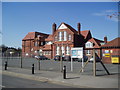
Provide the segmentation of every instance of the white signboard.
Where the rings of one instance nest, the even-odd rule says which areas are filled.
[[[73,71],[73,59],[72,58],[82,58],[82,68],[83,66],[83,47],[78,47],[80,48],[71,48],[71,67],[71,71]]]
[[[83,47],[79,47],[81,48],[71,48],[71,57],[74,58],[83,58]]]

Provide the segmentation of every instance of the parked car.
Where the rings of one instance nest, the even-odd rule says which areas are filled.
[[[65,61],[71,61],[71,56],[66,56],[62,59]]]
[[[44,56],[36,56],[34,57],[38,60],[47,60],[48,58]]]
[[[83,56],[83,60],[85,63],[88,59],[88,57],[87,56]],[[78,60],[78,62],[82,62],[82,58],[78,58],[77,62]]]
[[[57,54],[54,58],[55,61],[60,61],[60,56],[58,55]]]
[[[96,62],[100,62],[101,59],[100,58],[96,56],[96,58],[95,56]],[[92,62],[93,62],[94,59],[93,56],[92,56],[89,61]]]

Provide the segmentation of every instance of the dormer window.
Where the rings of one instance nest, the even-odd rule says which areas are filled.
[[[91,42],[87,42],[85,46],[87,48],[93,48],[93,43]]]

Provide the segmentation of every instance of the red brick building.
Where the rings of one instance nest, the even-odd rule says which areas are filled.
[[[119,60],[118,60],[120,64],[120,45],[119,41],[120,43],[120,37],[119,37],[117,38],[116,38],[113,40],[109,42],[102,46],[101,45],[102,51],[102,55],[103,53],[102,57],[103,55],[102,59],[104,63],[112,63],[112,58],[114,58],[114,57],[118,59],[119,59]]]
[[[88,58],[89,59],[93,57],[93,49],[95,49],[96,57],[97,57],[101,58],[102,56],[101,46],[104,45],[105,41],[99,40],[95,38],[92,38],[88,40],[85,44],[85,54]]]
[[[94,48],[99,49],[100,49],[100,46],[105,42],[94,38],[93,39],[90,31],[91,30],[87,30],[81,31],[81,26],[79,22],[77,25],[77,30],[76,30],[72,27],[69,25],[65,23],[61,23],[59,27],[57,28],[56,24],[54,23],[52,26],[52,34],[50,35],[42,33],[36,32],[30,32],[23,38],[22,43],[22,50],[23,56],[27,56],[28,57],[40,54],[41,55],[43,55],[51,59],[52,58],[54,58],[54,56],[64,54],[65,56],[69,56],[71,55],[71,51],[70,53],[72,47],[84,47],[84,49],[90,50]],[[93,46],[94,47],[91,47],[85,46],[89,44]],[[87,55],[89,51],[87,52],[85,52],[85,54],[87,53]],[[99,54],[99,50],[98,53]],[[89,54],[88,56],[90,56]],[[99,56],[101,55],[97,55]]]

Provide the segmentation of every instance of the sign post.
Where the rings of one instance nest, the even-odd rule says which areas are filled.
[[[82,68],[84,66],[83,63],[84,65],[83,60],[83,47],[80,47],[76,48],[71,48],[71,67],[71,71],[73,71],[73,59],[72,58],[82,58]],[[83,70],[82,69],[82,71],[83,71]]]

